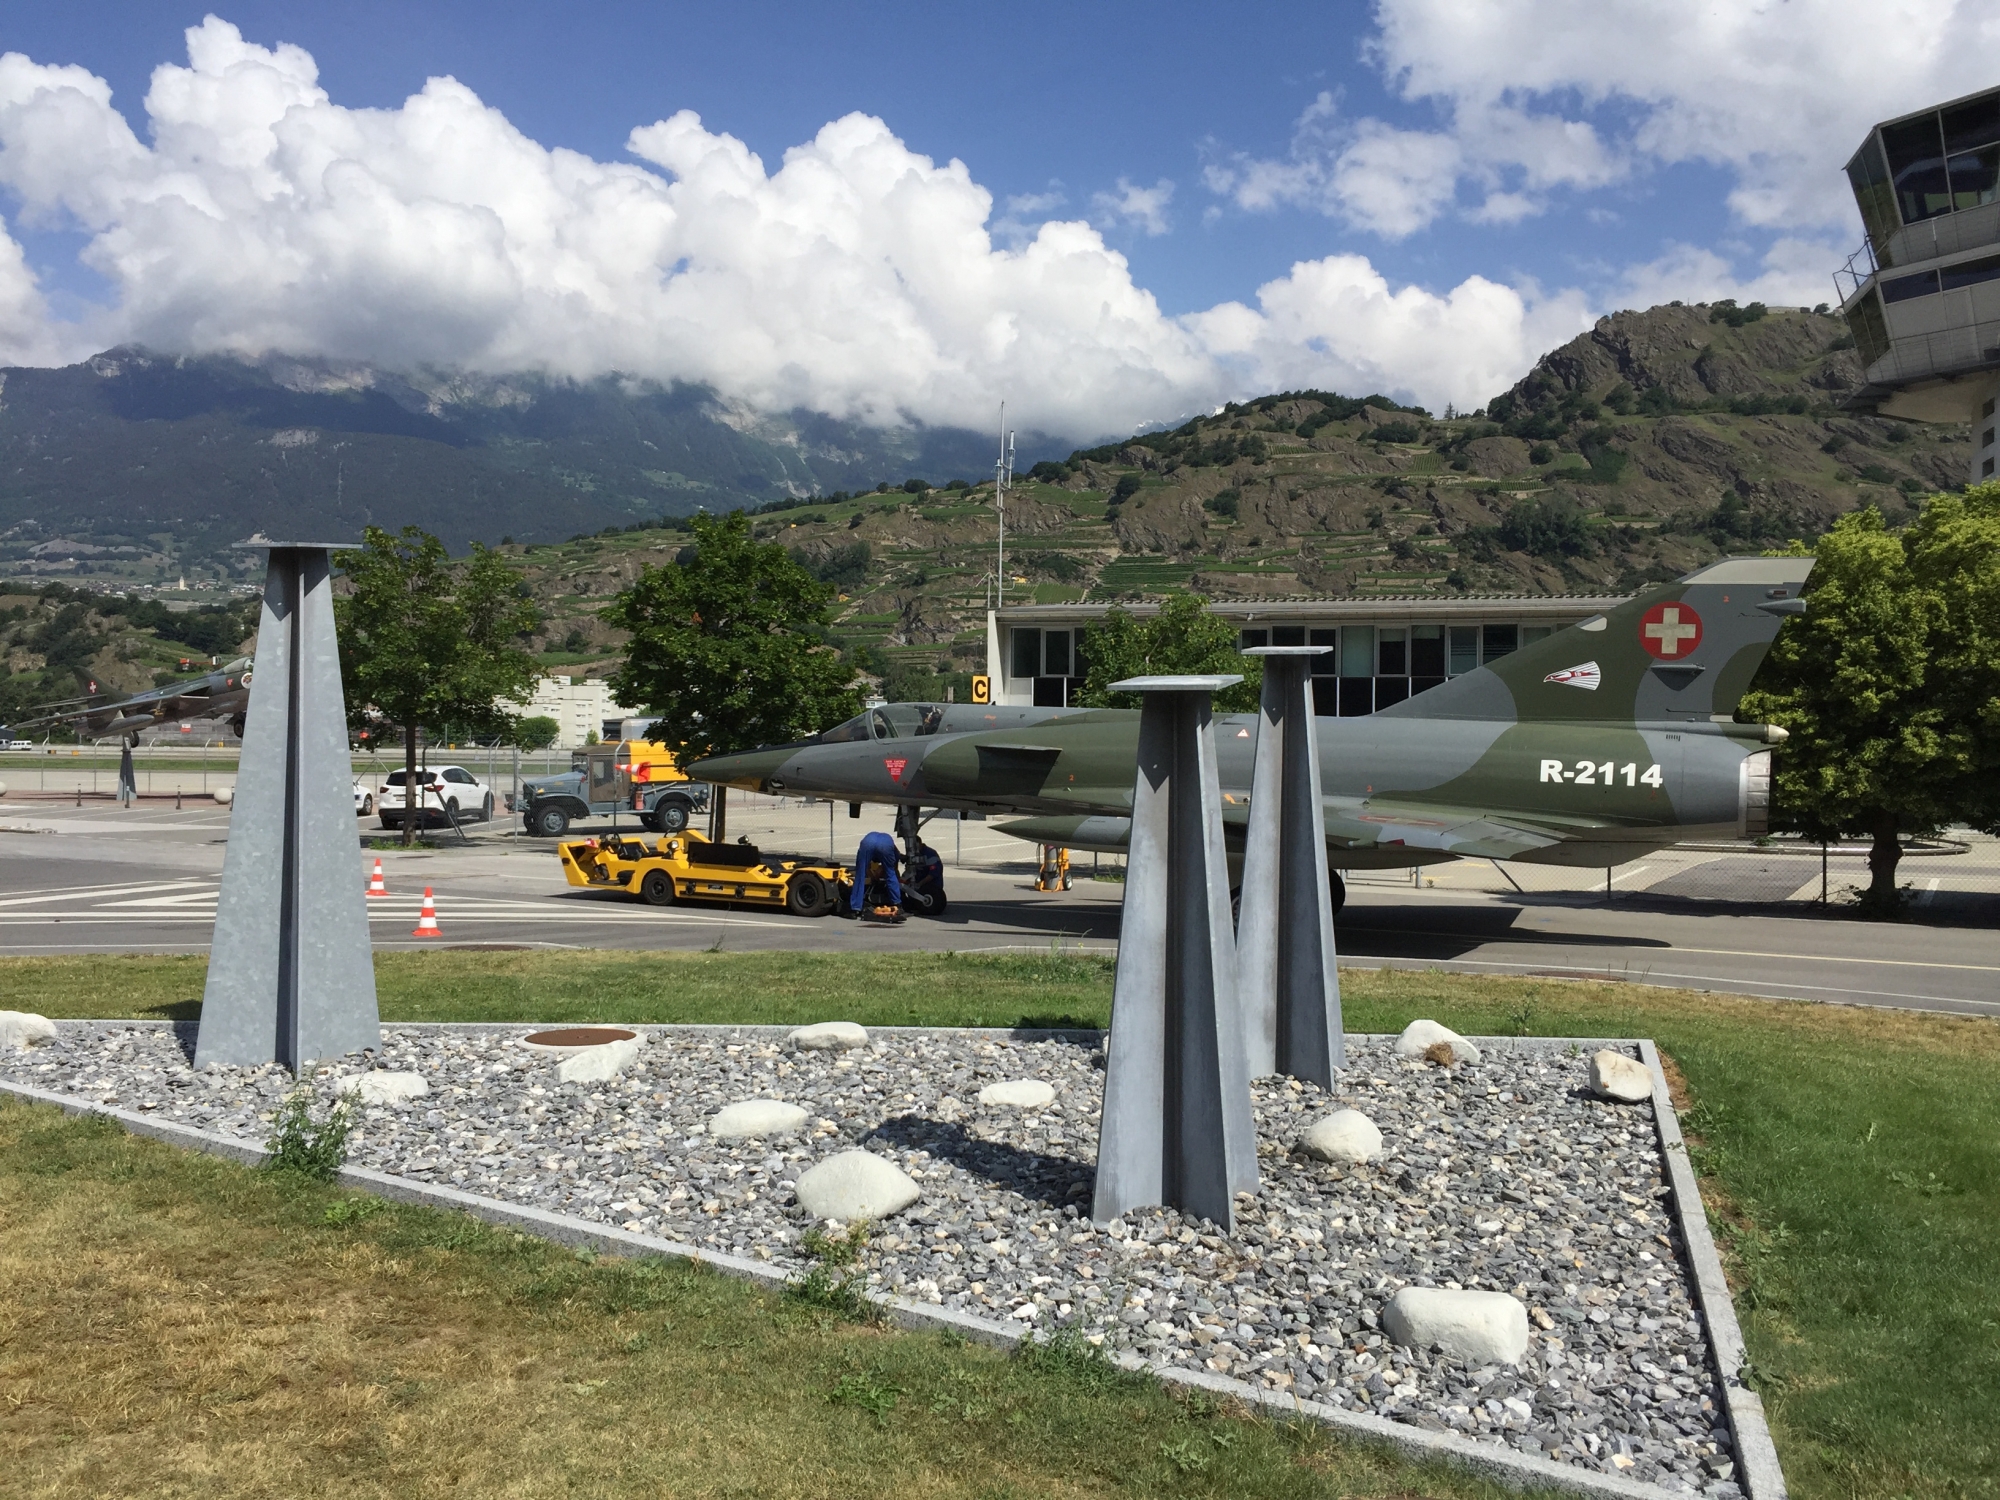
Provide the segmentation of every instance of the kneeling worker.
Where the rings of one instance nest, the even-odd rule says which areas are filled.
[[[859,917],[864,911],[879,919],[898,920],[902,918],[902,892],[898,872],[899,852],[894,838],[887,832],[870,832],[863,837],[857,850],[850,900],[852,914]]]

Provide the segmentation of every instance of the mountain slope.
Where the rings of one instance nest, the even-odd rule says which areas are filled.
[[[550,539],[610,525],[907,478],[991,472],[993,438],[957,429],[876,429],[804,412],[772,417],[727,406],[703,388],[606,378],[584,384],[535,376],[402,375],[324,360],[164,357],[122,348],[69,368],[0,370],[0,566],[12,571],[78,570],[152,578],[240,565],[228,548],[251,532],[349,538],[366,525],[420,524],[461,549],[469,540]]]
[[[1009,599],[1141,599],[1180,587],[1228,597],[1627,590],[1682,573],[1725,552],[1754,550],[1821,533],[1837,516],[1866,502],[1907,519],[1918,495],[1964,481],[1969,433],[1843,413],[1833,403],[1860,378],[1844,325],[1825,315],[1715,305],[1620,313],[1550,354],[1481,415],[1438,420],[1378,397],[1355,400],[1312,391],[1266,396],[1185,425],[1041,464],[1007,499]],[[990,483],[951,493],[871,495],[759,514],[756,527],[844,583],[840,631],[852,642],[916,673],[965,671],[982,658],[997,539]],[[619,642],[594,611],[645,564],[671,558],[684,539],[655,531],[524,550],[521,563],[551,611],[549,645],[569,648],[553,659],[584,668],[609,659]]]

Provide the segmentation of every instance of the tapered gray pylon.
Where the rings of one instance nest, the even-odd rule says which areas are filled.
[[[1211,707],[1211,693],[1242,680],[1234,676],[1141,677],[1114,684],[1116,690],[1143,693],[1128,862],[1101,1120],[1093,1217],[1103,1223],[1133,1208],[1163,1204],[1232,1228],[1234,1195],[1258,1187],[1254,1126],[1236,988],[1235,955]]]
[[[310,1063],[381,1044],[367,915],[357,857],[349,746],[333,614],[330,553],[339,544],[275,543],[258,538],[245,545],[268,551],[267,577],[245,729],[196,1050],[196,1067],[212,1062],[251,1066],[276,1062],[298,1072]]]
[[[1334,1072],[1344,1064],[1344,1042],[1324,835],[1316,726],[1310,694],[1309,660],[1329,647],[1264,647],[1245,652],[1265,659],[1237,930],[1239,987],[1250,1076],[1282,1074],[1332,1088]]]

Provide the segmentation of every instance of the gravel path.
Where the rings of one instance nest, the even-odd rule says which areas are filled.
[[[1008,1039],[1004,1033],[882,1031],[860,1052],[797,1052],[767,1029],[654,1028],[635,1066],[609,1083],[562,1084],[552,1057],[517,1044],[530,1029],[387,1026],[377,1067],[423,1073],[429,1097],[362,1111],[349,1147],[353,1164],[802,1269],[804,1220],[792,1183],[820,1158],[860,1145],[896,1162],[923,1187],[922,1201],[877,1227],[858,1264],[869,1285],[983,1315],[1051,1326],[1075,1323],[1108,1346],[1694,1493],[1737,1496],[1721,1397],[1672,1217],[1650,1106],[1613,1106],[1586,1094],[1587,1050],[1532,1041],[1487,1043],[1481,1063],[1451,1069],[1395,1058],[1386,1039],[1349,1038],[1349,1065],[1335,1094],[1275,1077],[1254,1086],[1263,1187],[1242,1201],[1235,1234],[1158,1209],[1095,1227],[1087,1217],[1103,1063],[1094,1041]],[[280,1069],[194,1071],[170,1027],[66,1023],[57,1043],[0,1058],[0,1076],[263,1141],[291,1078]],[[1528,1304],[1535,1334],[1521,1366],[1472,1368],[1390,1344],[1376,1327],[1381,1306],[1405,1283],[1509,1291]],[[1387,1138],[1381,1161],[1334,1168],[1291,1150],[1307,1125],[1340,1106],[1364,1110]],[[704,1125],[722,1105],[753,1098],[787,1099],[808,1109],[808,1125],[790,1139],[720,1141]],[[1031,1077],[1053,1085],[1054,1103],[1028,1111],[978,1105],[984,1084]],[[359,1058],[316,1079],[323,1101]]]

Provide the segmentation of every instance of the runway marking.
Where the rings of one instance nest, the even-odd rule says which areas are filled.
[[[1632,879],[1650,870],[1652,866],[1639,866],[1639,867],[1618,875],[1608,883],[1614,886],[1628,879]]]
[[[152,891],[165,892],[200,884],[202,877],[189,877],[178,880],[147,885],[136,885],[126,882],[111,885],[68,888],[38,895],[0,898],[0,908],[8,908],[59,901],[100,893],[116,893],[131,894]]]
[[[2000,965],[1959,964],[1910,959],[1732,950],[1692,947],[1669,942],[1659,947],[1641,950],[1664,955],[1673,953],[1725,957],[1753,957],[1791,963],[1867,964],[1881,966],[1927,968],[1983,973],[2000,973]],[[1471,934],[1395,928],[1347,928],[1351,932],[1400,937],[1423,937],[1463,943],[1476,947],[1495,945],[1527,946],[1526,940],[1502,936],[1488,937]],[[1560,934],[1543,934],[1533,946],[1557,949],[1565,946]],[[1577,934],[1575,940],[1577,946],[1596,946],[1588,934]]]

